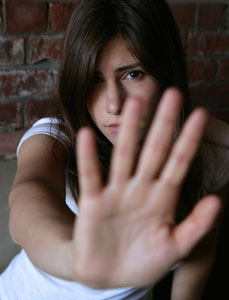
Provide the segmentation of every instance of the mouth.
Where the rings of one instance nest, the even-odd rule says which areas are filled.
[[[112,124],[105,126],[111,133],[119,133],[119,132],[121,128],[121,124],[119,123],[112,123]],[[142,135],[146,124],[145,125],[145,121],[142,121],[140,125],[140,130],[139,134]]]
[[[120,131],[120,127],[121,127],[120,123],[112,123],[114,124],[109,124],[111,125],[106,126],[111,133],[118,133]]]

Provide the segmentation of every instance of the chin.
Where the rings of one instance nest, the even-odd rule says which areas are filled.
[[[111,137],[112,136],[106,136],[110,143],[114,146],[116,145],[117,139],[117,133],[116,135]]]

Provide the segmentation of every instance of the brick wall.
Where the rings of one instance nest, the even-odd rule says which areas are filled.
[[[64,30],[73,9],[76,4],[72,1],[34,0],[27,1],[17,0],[0,0],[0,136],[0,155],[15,153],[17,143],[26,128],[39,118],[46,115],[54,87],[57,73],[58,62]],[[229,5],[227,0],[222,1],[216,0],[169,0],[169,4],[176,19],[181,35],[187,57],[187,62],[193,105],[205,105],[211,113],[224,120],[229,122]]]

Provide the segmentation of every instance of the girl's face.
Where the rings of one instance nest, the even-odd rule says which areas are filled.
[[[125,43],[120,37],[116,37],[108,42],[101,51],[96,62],[96,69],[94,79],[94,83],[89,96],[88,105],[88,109],[92,119],[101,132],[105,135],[112,144],[115,145],[122,121],[122,114],[123,106],[126,100],[135,98],[140,102],[143,109],[143,116],[144,124],[146,127],[154,112],[160,97],[160,91],[158,82],[145,72],[126,47]]]

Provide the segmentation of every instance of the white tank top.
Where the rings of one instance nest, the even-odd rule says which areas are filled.
[[[0,300],[121,300],[126,299],[137,300],[141,299],[148,300],[152,300],[151,293],[152,288],[142,288],[142,289],[131,287],[115,289],[99,290],[92,289],[79,283],[68,281],[54,277],[44,272],[40,269],[33,265],[24,250],[21,251],[11,262],[5,271],[0,275]],[[68,138],[59,130],[59,120],[49,118],[45,118],[36,122],[31,129],[28,130],[22,138],[18,146],[17,153],[22,143],[31,136],[38,134],[45,134],[53,137],[57,139],[63,144],[68,142]],[[71,194],[68,182],[66,180],[66,204],[74,214],[78,215],[78,211],[77,206]]]

